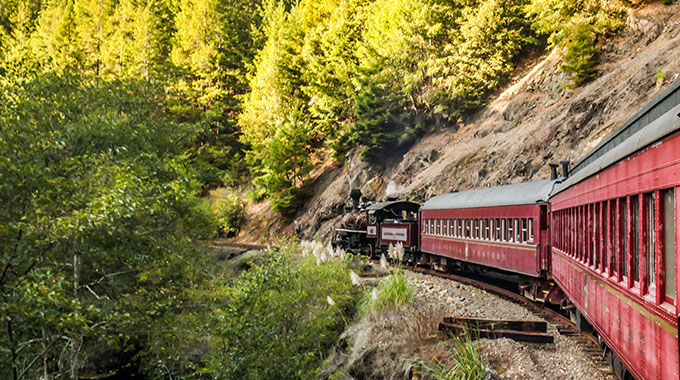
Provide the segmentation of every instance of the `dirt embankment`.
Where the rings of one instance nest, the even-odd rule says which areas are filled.
[[[417,379],[411,375],[418,371],[420,359],[447,358],[447,351],[442,344],[447,340],[446,334],[437,331],[438,323],[446,316],[504,319],[513,320],[543,320],[520,306],[476,288],[449,280],[406,271],[408,281],[415,287],[414,303],[400,309],[363,317],[347,328],[343,334],[339,343],[329,357],[320,378],[343,380],[366,379],[388,379],[392,380]],[[594,360],[578,342],[576,338],[560,335],[552,324],[547,331],[555,337],[555,343],[536,343],[518,342],[507,339],[479,339],[476,343],[489,370],[486,379],[515,380],[568,380],[572,379],[615,380],[615,376],[599,371],[604,362]]]
[[[563,160],[575,161],[638,110],[656,94],[680,75],[680,5],[666,6],[656,2],[630,12],[624,27],[616,37],[600,42],[601,60],[599,78],[572,91],[562,87],[569,79],[560,71],[562,51],[549,52],[532,67],[524,68],[527,73],[513,80],[512,84],[475,115],[458,128],[439,131],[423,138],[406,153],[387,158],[382,170],[361,161],[352,153],[342,167],[328,163],[316,171],[313,196],[299,213],[295,223],[283,223],[263,204],[251,206],[249,222],[239,237],[245,241],[267,241],[283,233],[296,233],[307,238],[315,237],[328,238],[339,220],[350,186],[359,187],[366,196],[380,200],[389,196],[420,201],[441,193],[548,178],[549,174],[547,163]]]

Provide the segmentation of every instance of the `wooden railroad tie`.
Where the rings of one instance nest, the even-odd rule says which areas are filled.
[[[509,320],[481,319],[476,318],[454,317],[445,317],[443,322],[440,323],[438,329],[441,331],[447,331],[457,335],[462,334],[468,330],[472,339],[481,338],[488,338],[492,339],[501,338],[508,338],[517,341],[521,341],[541,343],[553,343],[554,339],[553,335],[547,333],[547,323],[543,321]]]

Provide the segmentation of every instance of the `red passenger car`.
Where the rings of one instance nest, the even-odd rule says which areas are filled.
[[[673,85],[615,132],[575,166],[577,172],[556,187],[551,197],[552,237],[552,276],[575,305],[579,312],[599,334],[616,356],[612,358],[615,370],[624,378],[634,377],[639,380],[664,380],[680,378],[678,347],[678,270],[678,200],[680,196],[680,80]]]
[[[421,208],[421,249],[423,253],[454,260],[458,263],[479,265],[482,272],[486,268],[493,268],[522,279],[531,278],[544,278],[548,269],[548,230],[547,219],[549,194],[553,188],[555,181],[544,180],[540,181],[440,195],[425,202]]]

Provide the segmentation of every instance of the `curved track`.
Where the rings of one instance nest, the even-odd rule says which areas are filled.
[[[557,331],[562,335],[571,336],[580,344],[584,347],[584,351],[588,353],[598,365],[599,370],[606,373],[614,373],[609,364],[605,359],[605,353],[597,337],[592,334],[587,332],[579,331],[576,325],[568,318],[558,312],[533,301],[515,292],[478,280],[458,275],[421,267],[406,266],[402,268],[418,273],[449,279],[481,289],[519,304],[525,307],[535,314],[545,319],[556,326]]]
[[[274,247],[270,245],[253,244],[234,242],[222,240],[218,240],[220,241],[215,241],[209,242],[209,245],[216,247],[234,248],[238,249],[249,250],[261,250],[270,248]]]

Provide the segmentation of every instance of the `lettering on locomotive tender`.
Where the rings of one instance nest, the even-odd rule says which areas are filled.
[[[383,240],[407,241],[407,230],[402,228],[394,228],[384,227],[382,230],[381,236]]]

